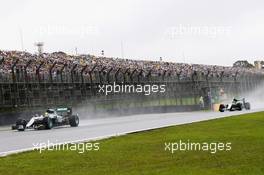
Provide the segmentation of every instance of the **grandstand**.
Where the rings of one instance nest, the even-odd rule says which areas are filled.
[[[225,96],[235,96],[253,89],[257,87],[264,79],[264,74],[263,70],[211,65],[192,64],[157,61],[148,61],[105,57],[101,56],[85,55],[71,55],[61,52],[34,54],[18,51],[0,51],[0,105],[4,108],[22,107],[31,108],[42,106],[62,105],[65,104],[70,105],[89,104],[94,111],[109,110],[113,111],[117,109],[128,112],[127,108],[132,109],[138,112],[140,108],[150,108],[153,110],[159,107],[166,111],[171,109],[184,111],[187,110],[199,110],[199,99],[202,95],[207,103],[207,108],[210,108],[211,104],[219,101],[219,93],[226,92]],[[98,92],[98,84],[113,84],[113,82],[121,84],[166,84],[166,93],[162,94],[146,96],[139,94],[111,94],[106,97]]]
[[[181,76],[180,79],[190,79],[193,72],[201,74],[208,74],[209,77],[220,77],[218,76],[231,77],[245,73],[263,75],[263,71],[255,69],[249,69],[234,67],[229,67],[208,65],[177,63],[158,61],[148,61],[125,59],[115,58],[99,57],[91,55],[80,55],[78,56],[68,55],[62,52],[44,53],[40,55],[17,51],[0,51],[1,65],[1,72],[2,78],[8,78],[5,80],[9,81],[8,77],[12,74],[12,70],[17,75],[25,73],[29,78],[33,78],[39,73],[43,80],[50,72],[55,78],[61,74],[69,72],[74,70],[76,72],[82,72],[85,76],[91,71],[100,71],[104,74],[110,70],[114,72],[117,71],[125,71],[129,69],[130,73],[134,71],[141,71],[143,76],[145,76],[151,71],[152,76],[159,76],[163,74],[167,74],[171,76],[177,76],[180,72]]]

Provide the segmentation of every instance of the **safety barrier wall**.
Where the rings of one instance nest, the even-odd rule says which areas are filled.
[[[88,72],[85,71],[85,68],[76,70],[74,65],[70,71],[53,72],[51,68],[47,74],[38,70],[34,73],[28,73],[26,70],[16,71],[12,69],[11,73],[6,74],[0,73],[0,108],[21,107],[55,106],[64,105],[89,104],[95,110],[107,110],[132,108],[163,106],[195,106],[195,110],[199,104],[199,97],[204,96],[205,107],[209,108],[212,102],[219,101],[219,93],[227,93],[228,96],[234,96],[251,90],[255,88],[263,82],[263,75],[252,73],[237,73],[231,76],[225,76],[225,74],[215,75],[208,73],[203,73],[194,71],[189,75],[179,72],[173,76],[171,72],[164,71],[162,74],[154,74],[151,70],[147,72],[140,70],[125,70],[119,69],[114,71],[113,69],[107,70],[104,68],[100,70],[93,69]],[[166,93],[153,93],[150,95],[145,95],[142,93],[111,93],[107,96],[99,92],[99,85],[113,84],[113,83],[121,85],[123,84],[130,85],[166,85]]]

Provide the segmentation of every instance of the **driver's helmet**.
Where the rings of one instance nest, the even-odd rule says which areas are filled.
[[[47,117],[48,117],[48,112],[45,112],[44,116]]]

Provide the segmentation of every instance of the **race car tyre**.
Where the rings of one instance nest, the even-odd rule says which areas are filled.
[[[245,108],[246,110],[250,110],[251,107],[249,102],[246,102],[245,104]]]
[[[12,125],[11,128],[12,130],[16,130],[17,128],[17,126],[16,125]]]
[[[26,127],[27,122],[26,121],[25,119],[18,119],[16,122],[16,127],[18,131],[24,131]]]
[[[43,119],[43,123],[46,129],[52,129],[53,125],[53,124],[52,120],[48,117],[46,117]]]
[[[220,112],[224,112],[225,106],[222,104],[220,104],[219,109]]]
[[[243,104],[239,103],[237,105],[237,110],[240,111],[242,110],[242,105]]]
[[[77,115],[73,115],[69,117],[69,123],[71,127],[77,127],[79,124],[79,117]]]

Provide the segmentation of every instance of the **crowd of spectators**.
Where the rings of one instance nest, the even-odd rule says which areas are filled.
[[[55,76],[63,72],[69,72],[73,70],[79,72],[83,71],[84,74],[88,74],[90,70],[91,71],[99,71],[108,72],[109,70],[114,71],[120,71],[124,72],[126,71],[131,72],[135,70],[142,73],[143,76],[147,76],[151,72],[151,76],[157,76],[166,74],[172,76],[179,76],[182,78],[191,77],[194,72],[201,74],[210,76],[214,77],[225,76],[231,76],[240,75],[244,73],[259,74],[263,74],[263,72],[259,70],[253,68],[249,69],[236,67],[231,67],[211,65],[191,64],[181,63],[177,63],[161,61],[151,61],[127,59],[104,57],[100,56],[88,55],[69,55],[63,52],[58,52],[38,54],[32,54],[27,52],[21,51],[0,51],[0,78],[7,77],[12,74],[12,69],[14,73],[25,72],[28,74],[35,74],[39,68],[39,74],[46,75],[51,73]]]

